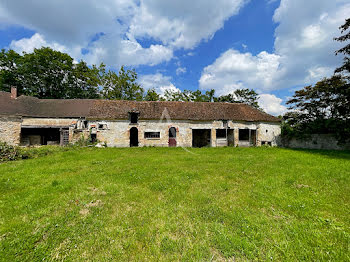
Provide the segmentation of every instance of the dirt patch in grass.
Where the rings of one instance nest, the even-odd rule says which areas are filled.
[[[307,188],[311,187],[308,185],[302,184],[298,184],[297,183],[296,188],[300,189],[301,188]]]
[[[84,217],[88,215],[90,212],[90,210],[86,208],[84,208],[79,211],[80,215],[84,216]]]
[[[92,207],[97,207],[103,205],[103,202],[101,200],[98,200],[94,201],[89,202],[91,203],[86,204],[86,207],[89,207],[87,208]]]

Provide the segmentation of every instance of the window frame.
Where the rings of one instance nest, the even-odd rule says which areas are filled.
[[[154,140],[159,140],[160,138],[160,132],[158,131],[145,131],[144,133],[144,137],[145,139]]]

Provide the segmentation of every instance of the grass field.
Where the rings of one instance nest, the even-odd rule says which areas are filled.
[[[81,261],[140,260],[144,261],[165,260],[199,261],[250,260],[286,261],[297,260],[315,260],[350,261],[350,152],[292,150],[273,148],[214,148],[190,149],[194,154],[187,152],[180,148],[159,148],[105,149],[85,148],[61,152],[35,159],[10,162],[0,164],[0,261],[76,260]]]

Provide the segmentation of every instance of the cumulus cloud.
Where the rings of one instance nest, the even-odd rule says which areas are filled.
[[[276,95],[268,94],[261,94],[260,96],[259,94],[259,98],[258,102],[260,107],[263,108],[264,111],[270,114],[278,116],[279,115],[283,115],[287,110],[287,108],[283,105],[282,104],[282,99],[275,96]]]
[[[141,1],[140,2],[140,8],[137,9],[137,13],[133,18],[130,27],[129,34],[136,38],[141,37],[150,37],[163,43],[178,48],[192,48],[198,44],[202,39],[210,39],[218,29],[222,28],[226,19],[237,13],[244,4],[249,1],[243,0],[219,0],[215,1],[209,0],[192,1],[182,0],[173,1],[155,0]]]
[[[205,89],[215,89],[219,95],[230,93],[239,88],[251,88],[265,91],[272,89],[278,85],[278,76],[282,73],[280,69],[280,56],[274,54],[270,54],[264,51],[255,56],[250,53],[240,53],[238,50],[230,49],[225,52],[212,64],[204,68],[200,80],[199,79],[200,88]]]
[[[122,64],[135,66],[143,64],[154,65],[172,59],[174,50],[181,48],[192,49],[201,41],[209,39],[222,27],[226,19],[237,13],[247,0],[219,0],[214,2],[210,0],[187,1],[183,0],[174,1],[152,0],[102,0],[97,2],[93,0],[79,0],[43,1],[39,0],[25,1],[2,0],[0,4],[0,22],[10,25],[19,25],[36,31],[39,34],[19,43],[13,42],[11,46],[16,46],[18,51],[30,50],[24,46],[23,42],[30,42],[32,48],[38,48],[45,44],[59,47],[79,59],[83,59],[91,63],[105,62],[107,65],[116,67]],[[143,38],[159,43],[145,47],[141,45]],[[95,34],[104,33],[99,39],[94,39]],[[88,52],[75,52],[79,48],[83,48]],[[37,40],[40,35],[42,41]]]
[[[214,62],[203,69],[199,82],[200,88],[204,90],[215,89],[220,94],[230,93],[238,88],[252,88],[263,94],[262,96],[264,107],[268,112],[281,112],[286,109],[278,103],[278,98],[272,95],[265,94],[274,90],[306,85],[314,83],[324,77],[330,76],[336,67],[341,64],[341,56],[335,56],[334,51],[340,48],[341,44],[334,41],[333,37],[340,35],[338,27],[344,23],[350,12],[350,5],[348,1],[342,0],[311,0],[307,1],[299,0],[281,0],[280,5],[275,11],[273,19],[278,25],[275,31],[274,53],[263,51],[256,55],[246,52],[242,52],[232,49],[223,52]],[[266,104],[271,102],[271,108]]]
[[[153,88],[163,97],[166,90],[177,92],[181,92],[181,90],[176,87],[171,81],[171,77],[162,75],[161,73],[155,73],[157,74],[143,75],[141,76],[139,82],[143,88],[147,90]]]
[[[43,46],[47,46],[58,51],[65,52],[67,52],[66,47],[57,43],[58,42],[47,42],[42,35],[41,35],[37,33],[30,38],[24,38],[17,41],[12,41],[10,44],[10,48],[20,53],[22,52],[31,53],[37,47]]]

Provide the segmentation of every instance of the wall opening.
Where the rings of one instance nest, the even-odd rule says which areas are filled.
[[[192,146],[195,147],[209,147],[211,143],[211,129],[193,129],[192,132]]]
[[[175,127],[171,127],[170,129],[169,127],[169,142],[168,140],[169,147],[176,147],[177,143],[176,138],[176,129]]]
[[[226,146],[228,145],[227,140],[227,129],[216,129],[216,146],[220,147],[221,146]]]
[[[139,113],[134,112],[130,112],[129,115],[130,123],[133,124],[137,124],[138,122]]]
[[[96,143],[97,141],[97,134],[95,133],[91,133],[90,136],[90,142],[92,143]]]
[[[239,129],[239,146],[256,146],[256,130],[254,129]]]
[[[249,141],[249,129],[239,129],[239,141]]]
[[[130,147],[138,147],[138,129],[136,127],[132,127],[130,130]]]
[[[21,131],[21,145],[25,146],[36,145],[59,145],[61,140],[61,135],[60,128],[23,128],[22,126]]]

